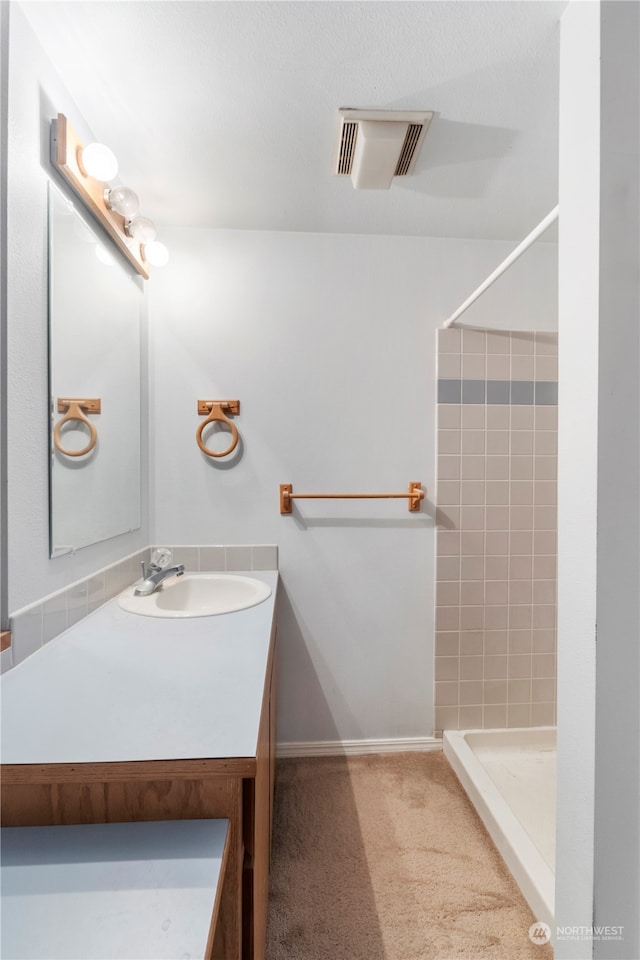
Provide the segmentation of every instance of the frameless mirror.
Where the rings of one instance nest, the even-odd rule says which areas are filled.
[[[87,220],[53,185],[49,183],[49,391],[51,407],[50,442],[50,553],[52,558],[140,527],[140,352],[142,293],[141,282],[96,224]]]

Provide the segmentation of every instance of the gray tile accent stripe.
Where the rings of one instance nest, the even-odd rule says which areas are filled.
[[[438,379],[438,403],[453,403],[458,404],[461,402],[462,390],[462,381],[459,379]]]
[[[462,380],[462,403],[475,404],[484,404],[486,397],[486,381],[482,380]]]
[[[505,380],[498,380],[494,381],[487,381],[487,404],[503,404],[508,405],[510,402],[510,382]]]
[[[534,381],[518,381],[512,380],[511,385],[510,400],[511,404],[522,405],[533,405],[534,401]]]
[[[558,382],[539,381],[535,383],[535,403],[541,405],[558,405]]]
[[[558,383],[550,381],[485,380],[438,379],[438,403],[447,404],[461,404],[544,405],[556,406],[558,402]]]

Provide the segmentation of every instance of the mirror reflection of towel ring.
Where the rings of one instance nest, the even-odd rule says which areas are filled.
[[[101,413],[101,399],[65,399],[59,398],[57,408],[59,412],[65,412],[64,417],[55,424],[53,434],[54,447],[62,454],[71,457],[78,457],[86,455],[95,447],[97,440],[97,431],[95,426],[88,418],[83,411],[94,413]],[[71,450],[63,446],[60,439],[61,430],[64,424],[73,421],[77,421],[87,426],[90,434],[89,441],[83,448]]]
[[[216,458],[226,457],[235,450],[239,440],[239,435],[236,426],[225,414],[225,409],[233,414],[239,413],[240,404],[238,400],[227,401],[211,400],[198,400],[198,414],[208,414],[207,418],[201,423],[196,433],[196,441],[202,453],[209,457]],[[228,448],[220,452],[216,452],[205,446],[202,437],[204,429],[211,423],[217,421],[226,424],[230,429],[232,436],[231,444]]]

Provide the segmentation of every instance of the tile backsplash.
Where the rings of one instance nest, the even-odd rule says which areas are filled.
[[[438,332],[438,420],[435,704],[436,730],[543,725],[555,723],[556,638],[557,334],[449,329]]]
[[[257,544],[259,545],[171,545],[173,563],[184,563],[186,570],[220,572],[274,570],[278,568],[278,545]]]
[[[21,662],[49,641],[111,599],[140,578],[140,565],[143,560],[148,562],[153,547],[149,547],[99,571],[93,575],[12,614],[10,618],[11,646],[1,652],[2,673]],[[278,568],[278,549],[276,545],[181,545],[171,546],[173,562],[184,564],[188,571],[214,571],[219,572],[272,570]]]

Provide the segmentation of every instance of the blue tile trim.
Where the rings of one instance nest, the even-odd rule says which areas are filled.
[[[461,385],[462,381],[458,379],[438,379],[438,403],[449,403],[460,404],[462,393]]]
[[[558,402],[558,382],[542,381],[531,381],[438,379],[438,403],[447,404],[456,404],[533,405],[545,405],[556,406]]]
[[[554,406],[558,404],[558,382],[541,381],[535,383],[535,403],[539,405],[552,405]]]
[[[469,404],[484,404],[486,396],[486,381],[482,380],[462,380],[462,403]]]
[[[498,380],[494,381],[487,381],[487,404],[504,404],[508,405],[510,401],[510,381],[505,381]]]
[[[533,405],[534,401],[534,381],[526,381],[512,380],[510,386],[510,401],[512,405]]]

